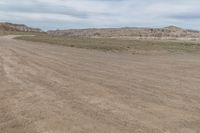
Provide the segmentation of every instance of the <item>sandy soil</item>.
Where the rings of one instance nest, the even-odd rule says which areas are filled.
[[[91,50],[87,50],[44,44],[13,40],[10,35],[6,37],[0,37],[0,132],[3,133],[200,133],[200,55],[156,55],[152,56],[132,55]]]

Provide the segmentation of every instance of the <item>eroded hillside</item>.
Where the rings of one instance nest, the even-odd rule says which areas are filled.
[[[0,31],[11,31],[26,32],[41,32],[42,30],[38,28],[35,28],[29,27],[23,24],[19,24],[5,23],[0,23]]]
[[[200,38],[200,31],[184,29],[174,26],[167,26],[169,27],[159,28],[117,28],[113,28],[95,29],[76,29],[62,30],[48,31],[49,36],[50,35],[57,36],[69,36],[88,37],[101,37],[116,38],[120,38],[147,39],[188,39],[190,40],[195,39],[195,40]]]

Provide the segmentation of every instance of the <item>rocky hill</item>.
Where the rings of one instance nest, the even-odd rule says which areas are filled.
[[[149,39],[147,38],[156,39],[200,39],[200,31],[199,31],[184,29],[174,26],[167,26],[169,27],[159,28],[131,28],[127,27],[123,28],[113,28],[95,29],[76,29],[62,30],[48,31],[49,36],[50,35],[57,36],[70,36],[89,37],[97,37],[120,38],[127,38]]]
[[[27,26],[23,24],[19,24],[5,23],[0,23],[0,31],[11,31],[26,32],[41,32],[42,30],[38,28],[32,28]]]

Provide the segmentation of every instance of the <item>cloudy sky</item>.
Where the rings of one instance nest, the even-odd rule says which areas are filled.
[[[21,23],[26,24],[30,26],[42,28],[43,30],[53,29],[86,28],[90,28],[94,27],[98,28],[103,27],[161,27],[169,25],[176,25],[185,28],[198,29],[200,30],[200,0],[20,0],[16,1],[12,0],[0,0],[0,22],[6,22]]]

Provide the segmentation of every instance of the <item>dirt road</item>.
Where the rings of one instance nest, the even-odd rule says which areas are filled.
[[[200,133],[200,55],[157,55],[152,56],[134,55],[80,49],[21,41],[11,39],[11,35],[6,37],[0,37],[0,133]]]

